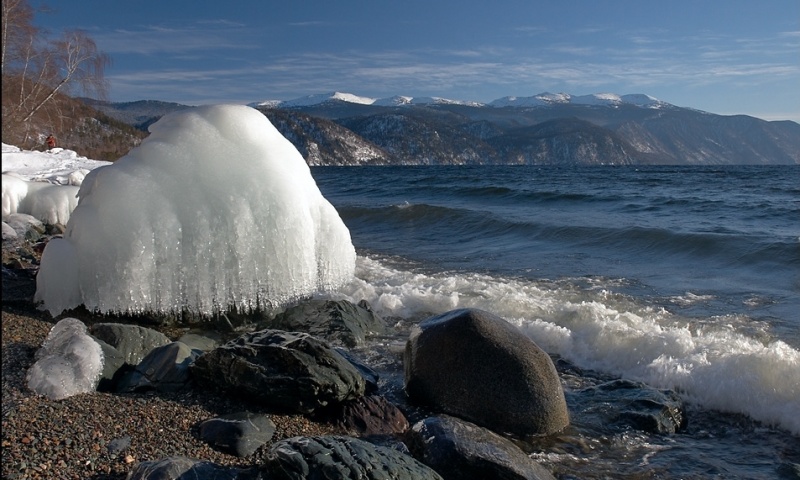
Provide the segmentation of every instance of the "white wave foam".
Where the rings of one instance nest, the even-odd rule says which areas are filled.
[[[691,292],[687,292],[681,296],[677,296],[670,298],[671,302],[677,305],[684,306],[689,306],[714,300],[715,297],[712,295],[698,295]]]
[[[525,280],[497,278],[478,274],[422,274],[391,268],[374,259],[358,256],[356,278],[343,292],[352,301],[367,300],[380,315],[417,319],[456,308],[473,307],[490,311],[521,327],[538,345],[547,351],[561,356],[581,367],[599,370],[648,383],[654,387],[676,389],[687,399],[712,409],[746,414],[756,420],[779,426],[800,436],[800,352],[782,341],[761,341],[747,335],[724,316],[697,320],[679,316],[658,308],[640,304],[628,297],[605,290],[572,288],[568,285],[552,285]]]

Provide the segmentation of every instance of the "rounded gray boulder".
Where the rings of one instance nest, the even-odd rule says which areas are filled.
[[[411,401],[426,405],[500,433],[509,433],[522,436],[555,433],[569,425],[569,416],[563,391],[556,369],[550,357],[516,327],[496,315],[478,309],[460,309],[427,319],[412,331],[405,350],[405,389]]]

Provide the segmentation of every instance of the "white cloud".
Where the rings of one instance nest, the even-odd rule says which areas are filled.
[[[238,50],[260,48],[257,44],[245,40],[248,36],[247,31],[241,25],[234,22],[219,21],[212,23],[203,23],[177,27],[167,27],[156,25],[151,25],[128,29],[120,29],[104,32],[92,33],[92,37],[96,42],[99,48],[109,54],[135,54],[142,55],[171,54],[191,52],[203,52],[234,49]]]

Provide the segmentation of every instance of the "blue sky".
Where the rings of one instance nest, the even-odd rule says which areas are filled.
[[[530,96],[547,91],[583,95],[593,93],[644,93],[673,104],[721,114],[747,114],[770,120],[789,119],[800,122],[800,0],[557,0],[496,0],[492,1],[418,0],[231,0],[227,2],[171,0],[30,0],[34,6],[46,3],[52,11],[37,15],[36,24],[56,34],[70,27],[84,29],[114,61],[107,71],[111,101],[160,100],[194,105],[225,102],[244,103],[266,100],[287,100],[306,95],[338,91],[376,98],[396,95],[431,96],[486,102],[505,96]]]

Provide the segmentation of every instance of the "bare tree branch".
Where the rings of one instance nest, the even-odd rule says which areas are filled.
[[[3,0],[0,38],[2,42],[2,100],[3,134],[12,129],[19,131],[29,131],[33,121],[43,109],[51,108],[56,109],[51,113],[45,112],[44,119],[48,119],[47,123],[52,123],[52,119],[60,117],[57,96],[79,94],[105,100],[107,92],[107,83],[104,76],[105,70],[110,64],[110,57],[97,49],[96,43],[83,30],[67,30],[58,40],[48,41],[32,23],[34,13],[27,0]]]

